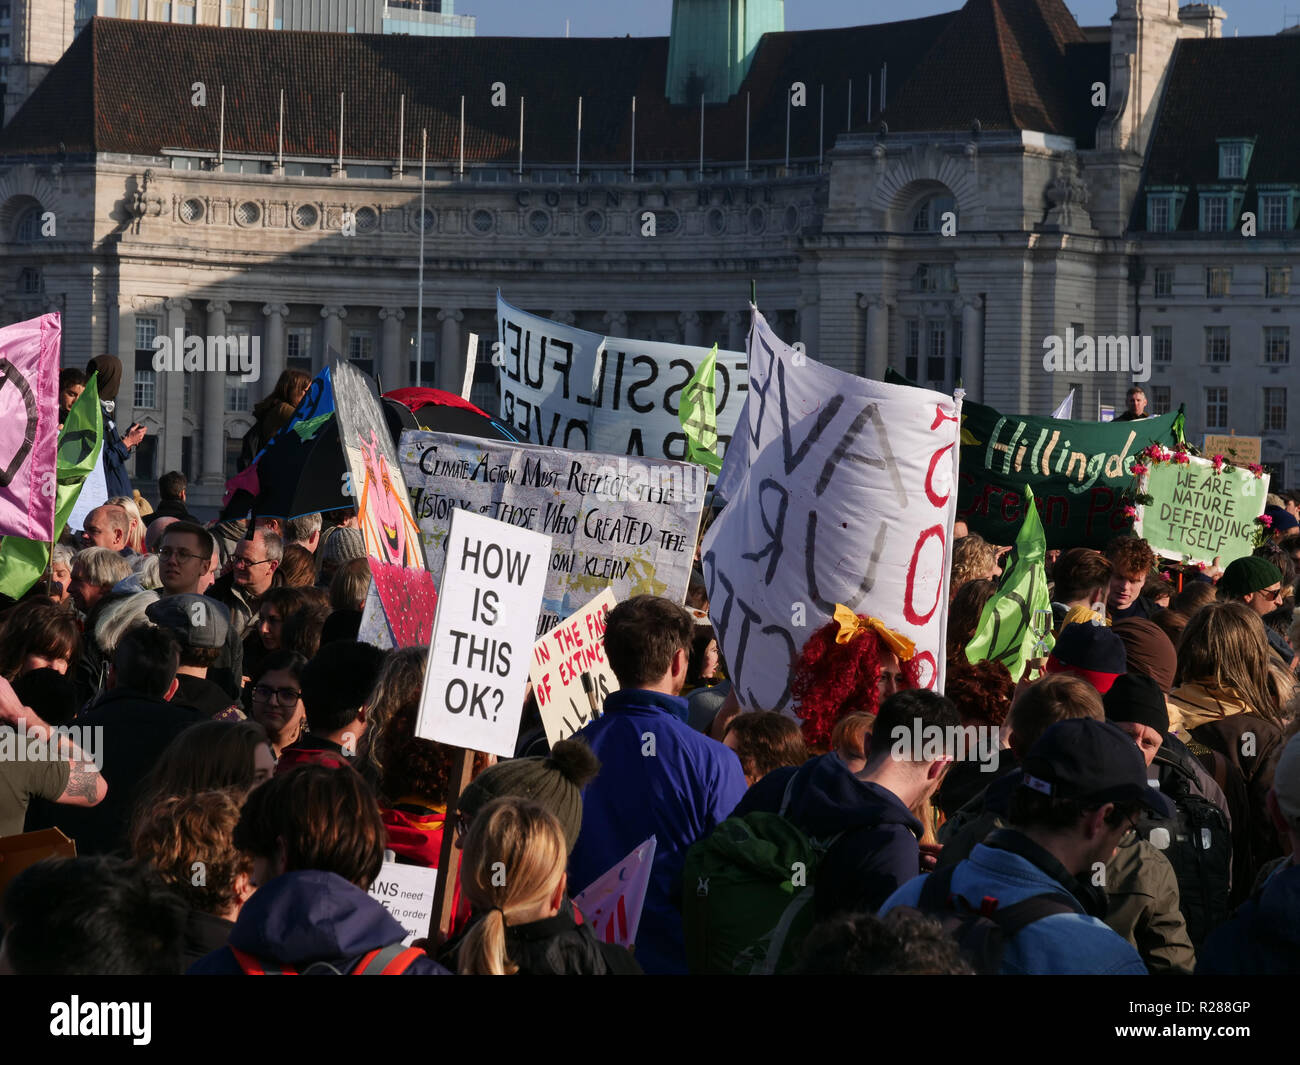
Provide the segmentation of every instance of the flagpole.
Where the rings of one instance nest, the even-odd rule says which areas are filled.
[[[420,183],[419,248],[417,309],[417,341],[415,387],[422,387],[422,354],[424,247],[425,223],[424,218],[427,157],[427,127],[422,129],[422,141]]]

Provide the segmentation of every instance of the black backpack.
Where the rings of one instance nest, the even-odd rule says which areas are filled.
[[[1078,906],[1055,893],[1038,894],[1002,908],[996,898],[985,896],[977,910],[963,898],[952,893],[951,884],[956,865],[928,875],[925,880],[915,909],[939,921],[946,935],[958,944],[969,963],[982,975],[1000,974],[1004,946],[1025,927],[1043,918],[1057,914],[1081,912]]]
[[[1217,804],[1193,791],[1195,775],[1177,760],[1156,755],[1162,778],[1161,790],[1175,805],[1175,816],[1166,820],[1145,813],[1136,826],[1138,835],[1163,853],[1173,867],[1179,888],[1180,906],[1193,947],[1198,949],[1210,932],[1230,917],[1233,842],[1227,818]]]

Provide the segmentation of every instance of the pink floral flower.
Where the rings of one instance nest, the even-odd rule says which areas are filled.
[[[1137,509],[1131,505],[1125,505],[1123,508],[1123,512],[1126,517],[1132,518],[1136,518],[1137,514]]]
[[[1222,472],[1225,462],[1225,457],[1222,455],[1215,455],[1213,458],[1213,465],[1215,472]]]
[[[1253,463],[1248,466],[1249,471],[1258,479],[1261,479],[1264,471],[1262,465]]]
[[[1266,528],[1271,528],[1273,523],[1273,519],[1271,515],[1264,514],[1255,519],[1256,522]]]
[[[1149,470],[1148,466],[1142,463],[1134,463],[1132,467],[1133,475],[1140,476],[1147,474]]]

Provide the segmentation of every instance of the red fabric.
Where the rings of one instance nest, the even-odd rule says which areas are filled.
[[[1050,673],[1064,672],[1073,674],[1083,679],[1093,686],[1102,695],[1106,694],[1113,685],[1119,674],[1115,674],[1090,670],[1062,663],[1053,653],[1046,663],[1045,672]]]
[[[283,750],[276,767],[276,774],[283,774],[300,765],[314,764],[323,765],[329,768],[353,768],[345,757],[326,750],[298,749],[292,746]]]
[[[424,814],[416,814],[381,806],[381,816],[386,829],[387,847],[413,864],[435,869],[439,866],[445,819],[443,811],[430,811]],[[470,914],[468,903],[463,899],[459,875],[454,889],[451,928],[452,934],[466,923]]]
[[[469,410],[485,417],[490,417],[474,404],[455,394],[438,389],[421,387],[407,387],[384,393],[384,398],[392,398],[414,412],[428,405],[437,405],[457,407]]]

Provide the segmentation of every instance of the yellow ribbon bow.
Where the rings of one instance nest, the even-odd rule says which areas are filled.
[[[853,611],[841,604],[836,604],[833,618],[841,626],[835,641],[840,644],[846,644],[867,630],[874,631],[901,661],[910,661],[915,653],[915,645],[912,640],[888,628],[883,622],[873,617],[862,618]]]

